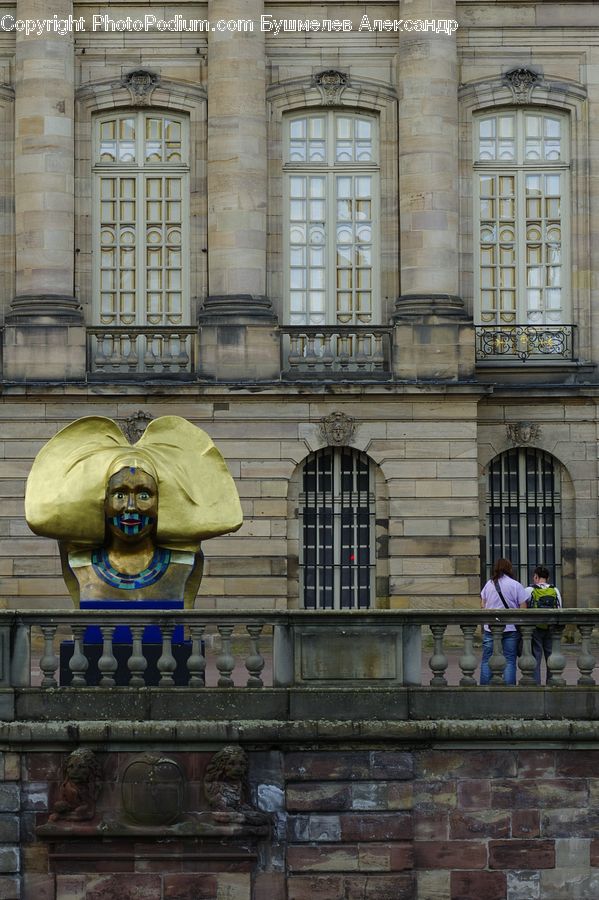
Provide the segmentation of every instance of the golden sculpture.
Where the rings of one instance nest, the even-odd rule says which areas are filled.
[[[204,432],[178,416],[165,416],[151,422],[137,444],[129,444],[114,420],[93,416],[77,420],[57,433],[38,453],[28,479],[25,500],[25,516],[34,533],[59,540],[64,579],[76,606],[134,606],[140,603],[147,606],[192,605],[202,576],[201,541],[239,529],[243,520],[237,491],[221,454]]]

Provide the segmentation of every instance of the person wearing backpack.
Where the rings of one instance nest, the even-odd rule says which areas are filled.
[[[527,588],[527,607],[533,609],[562,609],[562,599],[558,588],[549,583],[549,570],[543,566],[536,566],[533,575],[533,585]],[[535,626],[532,636],[532,652],[536,662],[536,666],[534,674],[536,684],[541,685],[541,662],[544,655],[546,664],[552,650],[552,626],[545,624]],[[550,672],[547,668],[546,677],[546,682],[549,683]]]
[[[526,606],[527,598],[526,589],[515,579],[511,561],[502,557],[495,561],[491,577],[481,591],[481,609],[517,609]],[[506,663],[503,675],[505,685],[516,685],[516,667],[520,635],[515,625],[510,623],[505,625],[502,637],[502,648]],[[486,685],[490,683],[492,675],[488,662],[493,652],[493,639],[488,624],[485,624],[483,630],[483,651],[480,669],[480,685]]]

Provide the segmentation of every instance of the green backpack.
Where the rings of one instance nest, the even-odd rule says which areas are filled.
[[[544,609],[559,609],[559,604],[556,589],[553,585],[547,584],[533,587],[532,592],[527,604],[529,608]],[[543,624],[535,626],[541,629],[546,629],[550,626]]]

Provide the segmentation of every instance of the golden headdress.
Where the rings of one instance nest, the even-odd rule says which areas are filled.
[[[37,454],[28,478],[25,499],[25,517],[34,533],[74,546],[89,547],[102,545],[105,533],[104,503],[107,483],[110,476],[124,467],[139,467],[155,478],[158,488],[157,544],[173,549],[196,551],[202,540],[237,530],[243,521],[237,490],[223,458],[206,433],[181,417],[165,416],[152,421],[138,442],[131,446],[116,423],[105,417],[92,416],[79,419],[59,431]]]

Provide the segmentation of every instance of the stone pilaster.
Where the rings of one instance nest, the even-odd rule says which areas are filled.
[[[260,17],[263,11],[262,0],[210,0],[208,17],[211,22],[245,20],[253,23],[253,30],[217,30],[210,32],[208,50],[208,157],[207,174],[208,196],[208,296],[200,314],[200,370],[202,374],[224,380],[278,376],[280,368],[276,321],[266,296],[267,131],[265,91],[266,70],[264,36],[260,29]]]
[[[85,373],[85,336],[80,307],[74,295],[74,74],[72,33],[62,36],[45,30],[40,36],[19,31],[16,36],[15,155],[16,294],[6,321],[5,352],[5,377],[15,380],[81,378]],[[47,19],[49,9],[43,0],[17,0],[16,19]],[[72,0],[56,0],[51,10],[60,18],[67,18],[73,11]]]
[[[455,31],[450,28],[442,32],[430,27],[426,30],[400,31],[399,66],[399,161],[401,294],[396,303],[395,373],[398,377],[452,380],[470,376],[473,368],[474,345],[471,323],[459,294],[458,218],[458,67]],[[400,0],[400,13],[403,20],[420,20],[426,23],[456,20],[456,0]]]

